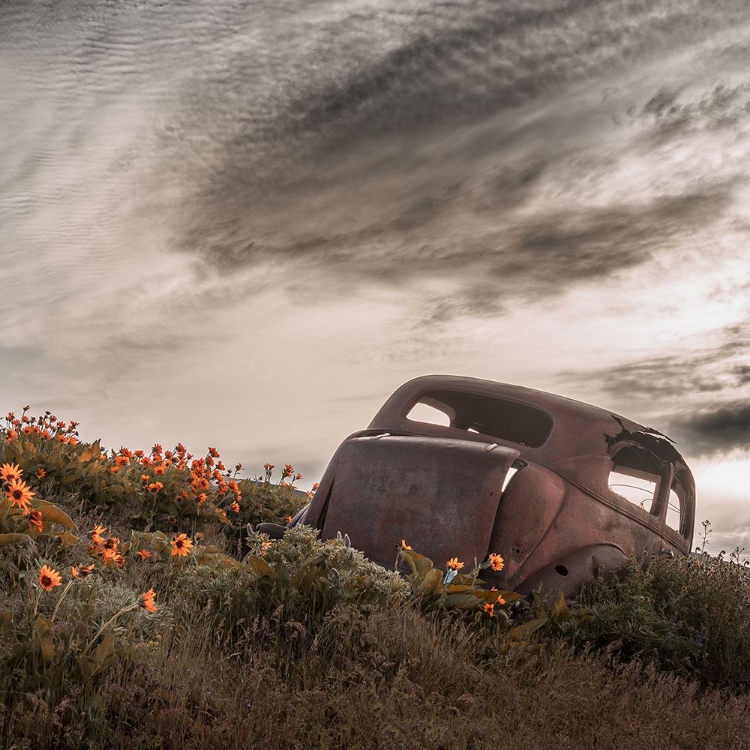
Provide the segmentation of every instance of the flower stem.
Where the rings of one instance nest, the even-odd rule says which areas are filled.
[[[102,625],[87,645],[83,652],[84,656],[88,652],[105,629],[119,617],[126,612],[134,610],[139,606],[137,602],[120,610],[116,613],[106,622]]]

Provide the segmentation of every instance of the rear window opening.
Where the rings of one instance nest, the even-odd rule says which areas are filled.
[[[426,393],[407,415],[408,419],[430,424],[435,424],[482,434],[506,441],[535,448],[541,447],[548,440],[553,427],[553,421],[550,415],[536,408],[523,404],[494,397],[456,391],[439,390]]]
[[[411,410],[406,417],[412,421],[449,427],[452,419],[447,413],[424,402],[418,402]]]

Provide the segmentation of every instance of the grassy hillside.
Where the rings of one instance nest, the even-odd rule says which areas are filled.
[[[105,451],[99,443],[80,442],[75,423],[63,423],[50,413],[34,418],[25,410],[0,426],[0,614],[0,748],[285,748],[290,747],[425,748],[690,747],[750,747],[750,590],[744,565],[705,555],[691,560],[653,560],[647,567],[635,562],[624,581],[596,582],[574,602],[525,601],[513,593],[482,590],[460,561],[430,561],[404,543],[398,553],[412,572],[406,579],[369,562],[344,539],[321,542],[312,529],[298,527],[276,542],[247,529],[261,520],[284,522],[303,503],[293,486],[300,478],[288,464],[278,473],[268,463],[256,479],[240,479],[240,467],[225,468],[215,447],[195,458],[185,448]],[[487,564],[502,565],[502,549]]]

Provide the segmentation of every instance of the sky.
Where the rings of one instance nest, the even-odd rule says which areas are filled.
[[[673,437],[697,478],[698,520],[711,520],[710,552],[750,546],[750,5],[744,0],[346,0],[131,0],[3,0],[0,11],[0,409],[44,411],[81,422],[81,436],[112,448],[184,443],[195,453],[212,444],[253,477],[265,463],[292,463],[312,485],[343,438],[366,425],[390,393],[413,376],[434,373],[460,374],[531,386],[599,405]]]

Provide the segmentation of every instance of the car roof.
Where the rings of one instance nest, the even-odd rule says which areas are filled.
[[[548,414],[553,423],[549,437],[538,447],[524,446],[524,453],[549,465],[583,456],[610,456],[613,445],[625,441],[641,445],[655,454],[662,460],[687,468],[686,464],[670,439],[656,431],[608,410],[569,398],[517,385],[463,376],[445,375],[428,375],[415,378],[400,386],[383,405],[371,422],[368,429],[401,429],[413,433],[437,436],[445,435],[447,431],[459,434],[463,439],[486,440],[483,436],[461,430],[416,422],[407,418],[410,409],[430,392],[450,391],[494,398],[528,406]]]

